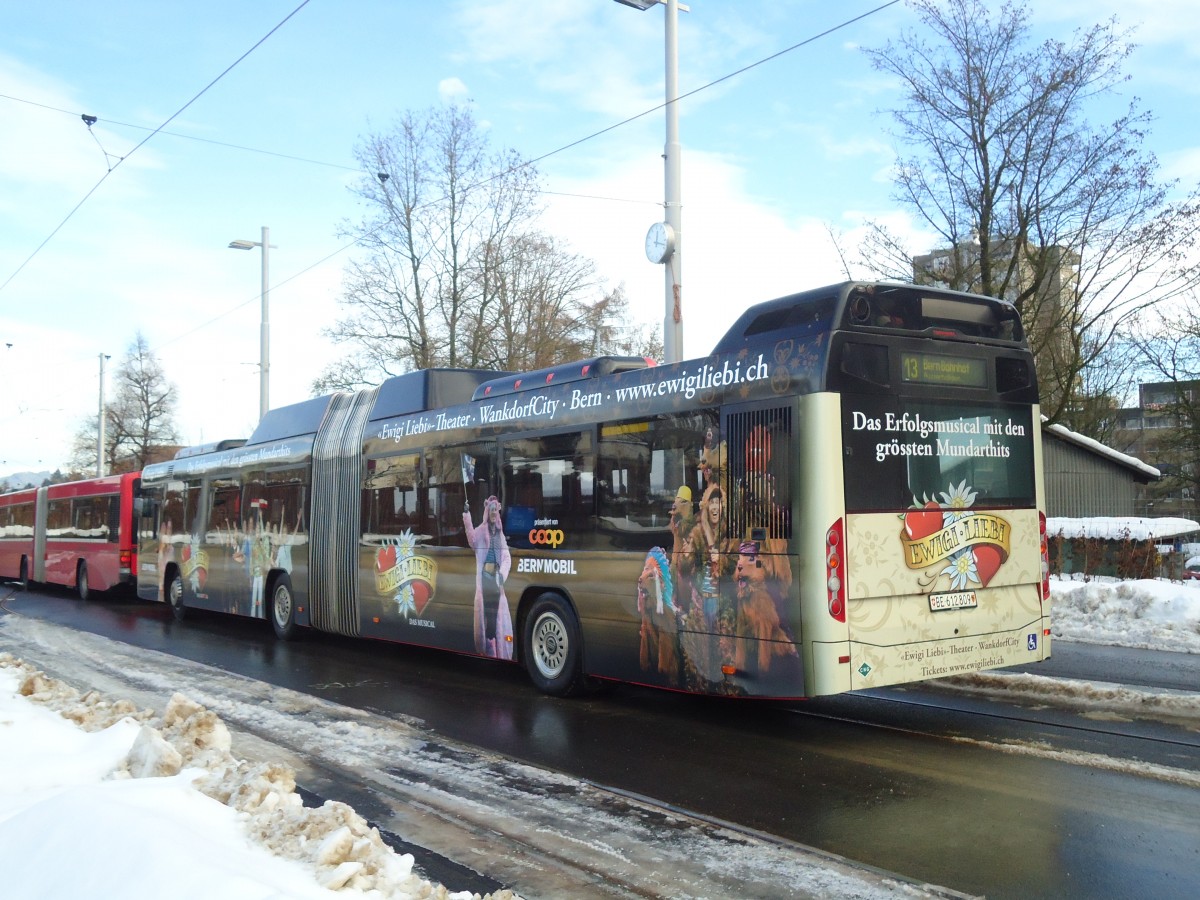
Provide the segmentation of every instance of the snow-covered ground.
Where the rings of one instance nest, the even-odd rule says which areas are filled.
[[[471,893],[451,893],[412,874],[413,856],[394,853],[352,808],[332,801],[316,809],[304,808],[289,769],[277,764],[250,765],[230,755],[231,733],[217,716],[177,693],[160,717],[93,692],[83,694],[5,653],[0,656],[0,864],[5,898],[220,898],[224,900],[342,897],[418,898],[433,897],[471,898]]]
[[[0,654],[0,870],[5,898],[220,898],[224,900],[336,897],[409,898],[473,896],[426,882],[413,872],[414,858],[393,852],[352,808],[332,801],[316,809],[304,807],[294,789],[294,774],[282,764],[248,763],[232,755],[229,731],[216,714],[177,693],[159,715],[92,690],[83,694],[9,654]],[[1055,639],[1200,653],[1200,582],[1054,581]],[[975,681],[955,679],[963,689],[1075,694],[1083,703],[1157,708],[1166,718],[1200,719],[1200,703],[1196,694],[1140,692],[1012,673],[983,673]],[[879,880],[876,872],[855,885],[839,870],[838,894],[867,898],[923,895],[917,886]],[[807,885],[815,897],[830,888],[823,875],[811,875]]]
[[[1086,581],[1078,575],[1074,580],[1052,579],[1051,585],[1053,630],[1056,637],[1068,641],[1200,654],[1200,580],[1173,582],[1161,580],[1118,581],[1114,579],[1096,578]]]

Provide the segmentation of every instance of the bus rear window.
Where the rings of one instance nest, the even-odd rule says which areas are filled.
[[[887,396],[843,395],[843,437],[847,512],[900,511],[932,501],[941,504],[968,503],[975,508],[1035,506],[1032,408],[1028,405],[984,404],[904,400]]]
[[[883,328],[916,332],[944,332],[946,336],[955,336],[1019,342],[1023,337],[1019,313],[1009,304],[983,297],[933,295],[918,287],[904,286],[891,289],[879,289],[852,294],[846,305],[846,324],[861,327]]]

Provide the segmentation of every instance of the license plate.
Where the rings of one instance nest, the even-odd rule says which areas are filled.
[[[974,608],[978,606],[976,591],[962,591],[929,595],[930,611],[939,611],[968,608]]]

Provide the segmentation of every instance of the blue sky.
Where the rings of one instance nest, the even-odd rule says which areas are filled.
[[[542,161],[547,230],[593,261],[610,285],[624,283],[641,321],[662,324],[663,272],[643,257],[644,231],[662,216],[664,116],[657,111],[562,152],[552,152],[661,104],[663,97],[663,9],[640,12],[608,0],[445,0],[437,3],[313,0],[294,13],[301,0],[58,2],[3,5],[0,22],[0,473],[53,468],[66,461],[71,435],[98,407],[100,352],[115,366],[139,329],[180,391],[179,422],[186,443],[249,435],[258,414],[260,252],[230,252],[231,239],[259,240],[261,225],[271,228],[271,406],[305,400],[312,377],[338,352],[319,331],[335,321],[342,269],[351,256],[337,226],[361,214],[350,187],[358,177],[352,151],[360,136],[387,128],[399,113],[447,102],[468,102],[494,144]],[[753,302],[844,278],[827,233],[837,229],[850,242],[865,218],[884,218],[923,251],[931,245],[891,197],[888,108],[899,100],[896,87],[871,69],[861,50],[917,23],[910,9],[899,3],[681,101],[684,356],[704,356],[743,307]],[[1034,0],[1036,34],[1067,39],[1074,29],[1113,15],[1137,30],[1126,90],[1157,116],[1150,142],[1165,176],[1200,182],[1200,134],[1194,122],[1200,85],[1200,16],[1191,0]],[[881,6],[885,0],[692,0],[679,22],[679,92],[690,92]],[[144,140],[201,92],[162,132]],[[90,133],[80,114],[99,117]]]

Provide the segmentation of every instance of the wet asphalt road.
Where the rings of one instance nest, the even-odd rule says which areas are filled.
[[[1188,897],[1200,895],[1200,791],[1124,772],[1006,753],[949,739],[1044,741],[1054,747],[1200,770],[1197,734],[1146,723],[1097,723],[1065,713],[1016,709],[985,701],[963,701],[917,689],[820,699],[800,704],[730,702],[620,686],[598,697],[564,701],[539,695],[518,667],[434,651],[312,634],[286,645],[277,642],[268,624],[197,612],[178,624],[163,606],[118,598],[83,604],[62,592],[29,592],[3,604],[16,613],[37,616],[342,703],[412,719],[444,737],[814,847],[905,876],[988,897]],[[1130,654],[1059,643],[1051,663],[1032,669],[1040,674],[1115,681],[1164,679],[1180,690],[1200,684],[1191,658],[1170,654]]]

